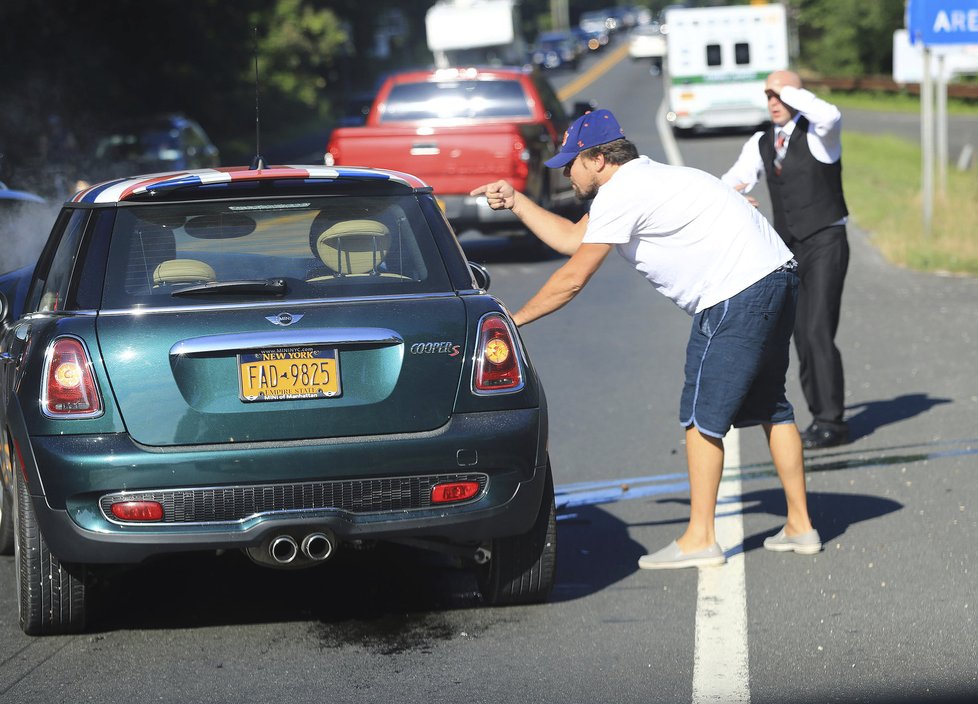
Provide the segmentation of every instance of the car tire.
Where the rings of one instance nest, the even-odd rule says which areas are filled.
[[[555,256],[556,252],[527,228],[522,235],[525,254],[535,260],[548,260]],[[539,194],[533,199],[542,209],[555,212],[552,203],[551,183],[548,175],[544,175]]]
[[[528,259],[534,261],[544,261],[552,259],[557,255],[556,251],[551,248],[529,230],[521,238],[522,250],[520,253]]]
[[[14,520],[11,494],[6,487],[0,485],[0,555],[7,556],[12,555],[14,551]]]
[[[487,564],[479,566],[477,574],[480,589],[484,603],[494,606],[544,603],[549,596],[555,582],[557,537],[553,479],[548,465],[544,491],[538,515],[531,530],[526,534],[491,541],[491,557]]]
[[[17,494],[17,508],[15,534],[15,565],[20,627],[27,635],[50,635],[83,632],[86,622],[86,569],[79,565],[65,566],[50,551],[40,531],[30,496],[19,469],[15,467],[14,476]]]

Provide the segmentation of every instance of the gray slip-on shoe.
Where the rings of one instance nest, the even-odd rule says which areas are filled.
[[[765,549],[778,552],[786,552],[793,551],[800,554],[811,555],[821,551],[822,545],[820,537],[816,529],[812,529],[804,533],[793,536],[787,536],[783,527],[776,535],[766,538],[763,544]]]
[[[683,553],[677,542],[673,541],[666,547],[654,553],[642,556],[638,563],[641,569],[669,569],[693,567],[722,566],[726,561],[722,548],[716,543],[706,549],[691,553]]]

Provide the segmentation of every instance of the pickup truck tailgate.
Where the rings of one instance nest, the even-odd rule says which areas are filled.
[[[509,122],[496,124],[481,122],[477,125],[460,125],[429,127],[390,127],[382,126],[334,130],[329,147],[337,158],[337,164],[378,167],[407,172],[420,178],[433,187],[436,194],[452,194],[467,193],[476,187],[497,178],[518,179],[526,176],[527,145],[546,138],[546,132],[539,126]]]

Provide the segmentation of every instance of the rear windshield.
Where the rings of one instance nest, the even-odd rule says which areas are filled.
[[[103,308],[159,307],[233,301],[289,300],[446,292],[451,290],[446,270],[415,196],[377,196],[366,197],[345,196],[215,202],[209,201],[118,208],[113,230],[102,302]]]
[[[462,81],[450,81],[407,83],[394,86],[388,96],[380,121],[385,122],[426,119],[507,117],[512,118],[531,118],[532,114],[530,103],[520,82],[513,80],[466,80]]]

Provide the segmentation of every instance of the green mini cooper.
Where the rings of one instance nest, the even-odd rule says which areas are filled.
[[[487,290],[486,270],[469,264],[427,185],[407,174],[364,168],[292,167],[190,171],[111,181],[81,192],[64,206],[37,265],[0,276],[0,409],[2,494],[0,552],[14,554],[21,627],[30,635],[84,630],[87,604],[98,570],[167,553],[240,549],[262,566],[285,568],[320,566],[347,542],[403,541],[469,559],[488,605],[546,601],[555,579],[556,526],[544,393],[507,310]]]

